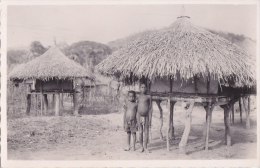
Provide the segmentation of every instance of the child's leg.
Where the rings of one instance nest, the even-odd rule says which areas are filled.
[[[129,151],[130,149],[130,144],[131,136],[131,132],[129,132],[131,131],[127,132],[127,148],[126,146],[125,151]]]
[[[139,136],[140,134],[140,126],[141,128],[140,120],[140,116],[138,112],[137,114],[137,120],[138,133],[136,134],[136,143],[140,143],[140,136],[139,137],[138,134],[139,132]]]
[[[133,141],[133,151],[135,151],[136,137],[136,132],[134,132],[132,133]]]
[[[145,151],[144,150],[143,143],[143,126],[144,125],[140,124],[139,129],[140,129],[139,132],[139,142],[141,146],[141,152]]]
[[[147,146],[149,138],[149,126],[148,117],[146,117],[146,120],[144,126],[144,149],[147,150]]]

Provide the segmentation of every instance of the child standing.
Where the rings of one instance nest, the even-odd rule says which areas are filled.
[[[129,91],[128,94],[128,99],[123,107],[124,107],[124,119],[123,117],[124,124],[124,128],[127,133],[127,147],[123,150],[128,151],[130,150],[131,135],[132,135],[133,141],[133,150],[135,150],[136,137],[137,127],[138,127],[137,122],[137,108],[136,97],[136,93],[133,91]]]
[[[152,110],[152,100],[150,95],[147,95],[147,89],[145,84],[141,84],[140,87],[140,94],[137,101],[138,107],[137,113],[138,117],[138,122],[140,134],[140,140],[141,148],[141,152],[149,152],[149,150],[147,148],[147,146],[149,138],[149,130],[151,126]]]

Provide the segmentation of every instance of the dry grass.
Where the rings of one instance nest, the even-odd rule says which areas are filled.
[[[81,78],[85,77],[90,78],[92,78],[90,73],[83,67],[79,64],[71,60],[62,53],[58,48],[54,47],[52,47],[42,55],[24,64],[19,65],[12,70],[8,76],[12,79],[19,79],[23,80],[28,79],[39,79],[46,80],[55,78],[60,79],[72,79],[80,77]]]
[[[207,152],[203,150],[204,145],[203,136],[203,125],[205,121],[205,110],[201,107],[195,107],[192,113],[192,126],[187,147],[188,153],[186,156],[178,154],[178,144],[184,129],[185,117],[185,113],[179,102],[175,105],[174,121],[176,140],[171,141],[171,152],[166,151],[166,142],[159,139],[159,128],[160,122],[158,108],[154,106],[152,130],[153,140],[149,147],[152,153],[146,154],[138,152],[141,144],[137,143],[137,152],[126,152],[122,150],[125,145],[126,134],[123,130],[122,125],[122,111],[114,113],[98,115],[83,115],[80,117],[65,116],[57,117],[52,116],[32,117],[28,117],[16,119],[8,119],[8,159],[51,160],[80,160],[105,159],[127,160],[131,159],[136,160],[145,159],[149,160],[158,159],[176,160],[181,159],[251,159],[256,158],[257,133],[256,130],[256,112],[253,103],[251,117],[251,129],[245,129],[245,116],[243,119],[243,124],[240,124],[239,117],[239,113],[235,113],[235,124],[231,126],[232,145],[229,154],[227,154],[226,147],[224,143],[224,135],[223,110],[220,108],[214,108],[210,136],[210,150]],[[167,129],[167,122],[169,114],[166,110],[165,104],[163,105],[164,115],[164,119],[163,134],[166,135]]]
[[[237,86],[254,85],[255,79],[255,72],[250,68],[252,65],[252,60],[248,53],[236,45],[233,44],[227,40],[206,30],[191,24],[190,20],[186,18],[180,18],[169,27],[163,29],[143,32],[131,39],[126,45],[115,52],[97,66],[98,70],[103,74],[110,76],[114,76],[128,78],[132,75],[135,77],[140,78],[143,76],[147,77],[152,80],[159,77],[171,77],[177,79],[178,73],[183,80],[187,80],[198,74],[206,79],[209,75],[218,80],[219,82],[228,84],[231,79]]]

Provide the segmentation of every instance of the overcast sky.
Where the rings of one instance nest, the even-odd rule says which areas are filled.
[[[104,43],[118,39],[145,30],[161,28],[172,24],[181,13],[182,9],[182,5],[87,5],[83,6],[8,6],[8,47],[26,47],[33,41],[37,40],[43,43],[45,46],[54,44],[54,36],[58,42],[65,42],[69,44],[82,40],[94,41]],[[253,39],[256,39],[256,16],[257,10],[256,5],[185,5],[185,14],[190,16],[192,21],[195,25],[216,30],[239,34],[243,34]]]

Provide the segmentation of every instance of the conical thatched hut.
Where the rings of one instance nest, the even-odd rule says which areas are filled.
[[[11,81],[16,82],[24,82],[28,84],[28,91],[27,100],[28,100],[27,104],[30,105],[30,101],[31,94],[39,94],[44,95],[44,103],[48,94],[55,94],[56,99],[55,112],[57,116],[59,113],[60,94],[64,93],[77,93],[77,86],[80,80],[78,80],[83,78],[91,80],[93,79],[91,74],[83,67],[79,64],[71,60],[67,57],[56,47],[52,47],[42,55],[24,64],[22,64],[16,67],[9,73],[9,77]],[[77,104],[76,100],[74,101],[75,111],[73,112],[77,112]],[[30,107],[27,108],[27,113],[29,113]],[[74,98],[77,99],[76,94],[74,94]]]
[[[189,101],[187,112],[187,120],[185,130],[179,146],[183,147],[186,145],[190,128],[190,116],[194,103],[203,105],[207,113],[207,118],[210,118],[214,106],[219,105],[224,108],[225,114],[226,136],[227,144],[230,144],[229,132],[228,115],[231,107],[241,94],[251,90],[247,89],[255,85],[255,74],[251,67],[251,59],[248,53],[242,49],[217,35],[211,33],[205,29],[193,25],[190,21],[190,17],[186,16],[177,17],[177,21],[168,27],[158,30],[147,31],[133,36],[130,41],[98,65],[98,70],[103,74],[109,76],[114,76],[125,81],[125,83],[132,83],[136,81],[144,79],[151,84],[150,91],[153,99],[167,99],[169,103],[170,117],[168,127],[170,135],[173,129],[173,123],[172,119],[173,107],[176,101]],[[211,119],[207,119],[206,150],[208,147],[208,138],[210,122]],[[169,134],[167,140],[167,146],[169,150]]]

